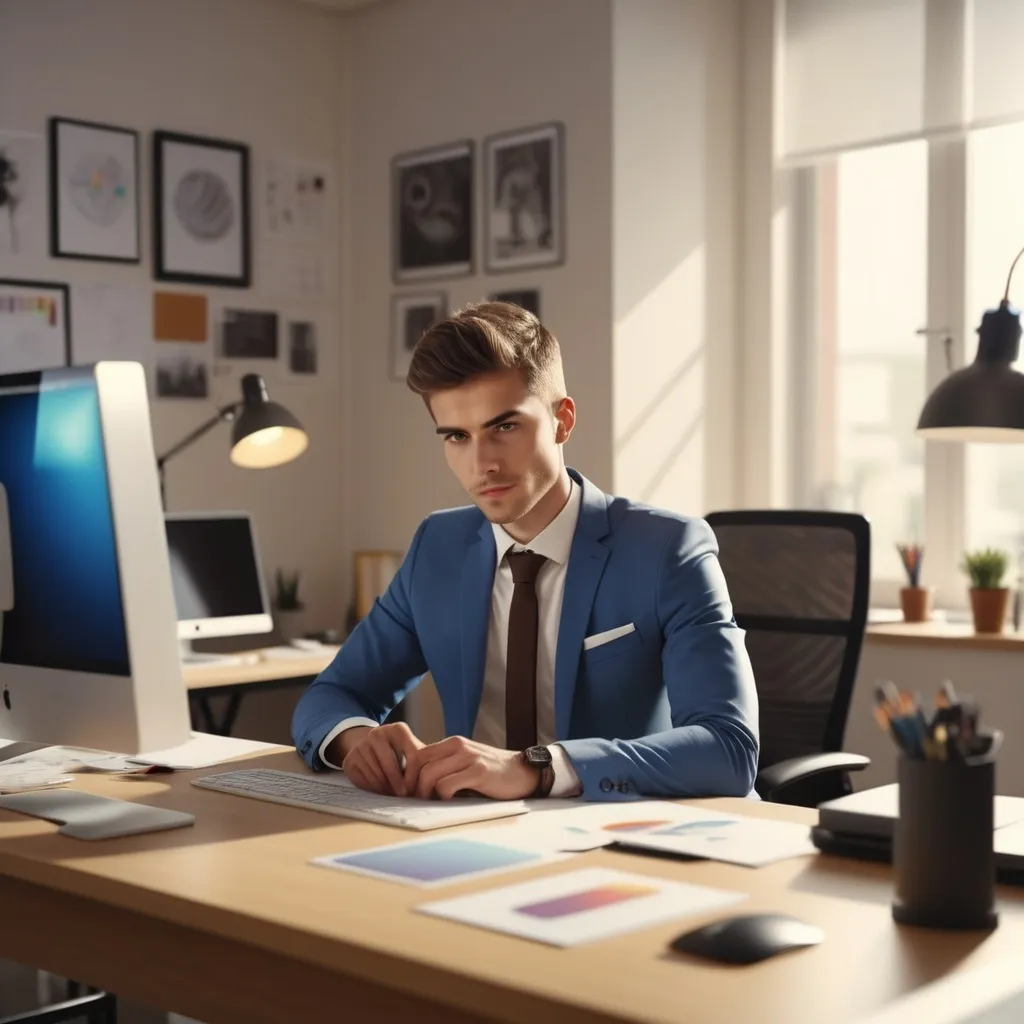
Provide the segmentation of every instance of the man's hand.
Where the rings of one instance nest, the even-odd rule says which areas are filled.
[[[401,769],[424,745],[403,722],[373,728],[358,726],[345,730],[336,740],[340,745],[342,769],[357,787],[383,795],[405,796],[410,795]]]
[[[426,800],[433,796],[450,801],[459,791],[468,790],[492,799],[511,800],[528,797],[535,791],[539,778],[538,770],[527,766],[519,752],[495,748],[456,735],[427,746],[422,745],[407,758],[404,776],[406,792]]]

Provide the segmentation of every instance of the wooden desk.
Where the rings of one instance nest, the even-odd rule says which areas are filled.
[[[240,652],[241,656],[252,660],[240,665],[195,664],[182,666],[183,678],[192,702],[199,711],[200,721],[194,724],[198,730],[220,735],[230,735],[245,694],[254,690],[276,688],[310,681],[328,666],[340,648],[336,646],[325,646],[324,651],[285,658],[267,658],[261,650]],[[214,715],[210,700],[221,696],[226,697],[227,701],[221,716]]]
[[[688,1022],[692,1024],[812,1024],[849,1022],[946,973],[1010,955],[1024,942],[1024,891],[1000,890],[1001,926],[990,935],[902,929],[891,920],[888,868],[816,855],[755,870],[709,862],[684,862],[599,850],[556,865],[428,891],[310,866],[310,857],[413,838],[414,833],[203,791],[189,785],[190,773],[135,783],[85,775],[77,783],[83,789],[191,811],[198,817],[193,828],[91,844],[60,837],[48,823],[0,811],[0,955],[211,1023],[315,1020],[453,1022],[488,1020],[531,1022]],[[820,946],[745,968],[710,966],[666,952],[671,937],[717,915],[698,915],[574,949],[562,950],[414,913],[417,903],[586,866],[603,866],[748,892],[740,911],[783,910],[823,926],[828,937]],[[713,807],[811,824],[815,811],[729,799],[707,802]],[[298,769],[298,756],[288,751],[251,762]]]

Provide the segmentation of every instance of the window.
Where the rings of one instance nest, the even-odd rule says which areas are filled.
[[[844,153],[803,176],[814,196],[811,202],[813,272],[803,278],[812,288],[799,288],[797,304],[812,329],[802,332],[809,350],[796,356],[813,368],[802,392],[814,410],[809,423],[795,429],[812,431],[812,437],[793,439],[814,469],[803,479],[801,504],[860,511],[872,522],[872,577],[878,584],[890,580],[893,591],[902,574],[896,543],[924,540],[924,444],[913,432],[925,397],[927,341],[915,333],[926,323],[927,290],[928,150],[921,141]]]
[[[1021,173],[1024,166],[1024,125],[1015,124],[971,133],[968,142],[967,231],[967,267],[965,356],[973,361],[977,346],[976,329],[985,310],[998,306],[1012,260],[1024,245],[1024,191],[1021,186]],[[1024,445],[970,444],[965,449],[965,541],[968,548],[995,546],[1005,550],[1016,564],[1024,545]],[[1009,297],[1016,307],[1024,306],[1024,266],[1018,265]],[[1017,360],[1016,368],[1024,371],[1024,360]]]

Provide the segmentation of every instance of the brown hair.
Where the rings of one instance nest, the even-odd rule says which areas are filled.
[[[516,305],[503,302],[484,302],[465,307],[428,328],[415,347],[407,377],[407,386],[428,401],[431,393],[459,386],[480,375],[516,369],[520,372],[528,391],[557,403],[566,395],[559,345],[555,337],[534,314]]]

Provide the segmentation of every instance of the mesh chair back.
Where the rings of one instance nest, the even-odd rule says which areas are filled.
[[[720,558],[738,625],[746,631],[746,645],[753,667],[760,705],[761,767],[798,756],[841,749],[868,611],[870,551],[870,527],[863,515],[848,513],[777,510],[717,512],[706,517],[719,542]]]

